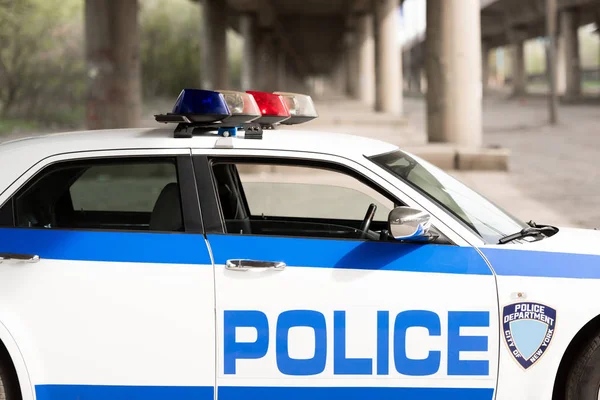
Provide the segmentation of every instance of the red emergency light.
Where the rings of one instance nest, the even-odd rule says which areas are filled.
[[[279,123],[288,119],[291,117],[290,112],[281,96],[273,93],[256,91],[247,91],[246,93],[251,94],[255,100],[262,116],[252,122],[264,125],[271,125]]]

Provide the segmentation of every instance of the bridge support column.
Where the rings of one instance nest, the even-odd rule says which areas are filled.
[[[346,61],[346,89],[347,95],[353,98],[357,98],[358,94],[358,86],[360,78],[359,74],[357,42],[358,42],[356,33],[352,33],[349,37],[350,38],[347,45],[345,57]]]
[[[287,67],[286,57],[285,53],[281,50],[276,54],[277,60],[277,86],[276,91],[288,91],[287,86],[287,71],[286,67]]]
[[[346,74],[346,62],[345,58],[346,56],[344,51],[339,54],[339,61],[335,65],[332,71],[332,75],[331,83],[336,94],[342,95],[346,95],[346,81],[347,83]]]
[[[241,67],[241,86],[242,90],[251,90],[255,89],[257,64],[256,59],[257,50],[256,23],[255,18],[251,15],[242,15],[240,21],[240,29],[244,40],[243,49],[243,55]]]
[[[482,125],[481,66],[480,0],[427,0],[426,50],[427,90],[427,128],[429,142],[448,142],[462,146],[475,148],[481,146],[482,140],[481,135]]]
[[[408,72],[408,76],[409,77],[405,78],[408,84],[408,92],[421,93],[422,91],[422,58],[420,54],[421,50],[416,46],[409,50],[407,54],[410,54],[409,61],[407,64],[406,71]]]
[[[374,105],[375,97],[375,53],[373,33],[373,25],[372,16],[367,14],[359,17],[359,79],[358,91],[360,100],[371,106]]]
[[[559,40],[559,52],[558,56],[559,62],[558,69],[559,67],[558,75],[564,77],[564,94],[568,97],[577,97],[581,95],[581,78],[579,49],[578,30],[578,14],[576,10],[566,10],[561,13],[560,21],[561,27],[561,37]]]
[[[228,15],[226,2],[221,0],[204,0],[202,4],[203,15],[202,50],[202,85],[203,89],[207,89],[228,88],[228,72],[226,29],[228,25],[227,15]]]
[[[87,97],[87,129],[105,129],[135,127],[139,126],[141,115],[141,97],[139,41],[138,6],[137,0],[85,0],[85,27],[87,71],[89,79]]]
[[[490,50],[488,46],[482,43],[482,93],[486,93],[489,88],[489,60]]]
[[[375,106],[375,111],[384,112],[394,114],[401,114],[402,110],[402,95],[403,91],[402,66],[401,59],[402,53],[398,43],[399,8],[398,0],[377,0],[375,4],[374,14],[375,18],[375,51],[376,55],[375,74],[376,83]]]
[[[273,33],[270,28],[263,28],[260,35],[261,39],[259,45],[259,56],[257,72],[258,82],[257,81],[258,87],[253,90],[270,91],[278,90],[275,86],[277,85],[276,56],[274,46],[274,38]]]
[[[513,60],[512,72],[513,88],[513,96],[521,96],[526,94],[526,84],[527,78],[525,64],[525,60],[524,41],[520,40],[513,44],[512,58]]]

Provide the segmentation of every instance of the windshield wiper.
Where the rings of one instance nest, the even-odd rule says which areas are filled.
[[[530,222],[528,227],[524,228],[520,231],[512,234],[507,235],[499,239],[498,244],[505,244],[515,240],[527,237],[533,236],[537,236],[541,235],[546,237],[545,233],[553,234],[557,232],[558,228],[551,226],[538,226],[534,223]]]

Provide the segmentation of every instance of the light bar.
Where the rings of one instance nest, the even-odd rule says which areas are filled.
[[[171,113],[156,115],[155,118],[158,122],[166,122],[189,123],[196,124],[200,123],[213,124],[220,124],[227,127],[233,127],[253,121],[261,116],[258,106],[252,96],[242,92],[228,91],[216,91],[193,89],[184,89],[180,94],[175,104]]]
[[[208,90],[188,89],[184,89],[178,97],[171,113],[172,115],[185,116],[191,122],[215,122],[224,120],[231,115],[223,97],[220,93]]]
[[[226,125],[234,125],[246,123],[253,121],[262,116],[258,105],[253,96],[247,93],[234,91],[222,90],[217,90],[223,97],[226,103],[231,116],[226,121]]]
[[[309,121],[318,117],[312,98],[308,95],[286,92],[273,92],[282,97],[288,109],[291,116],[290,118],[282,122],[282,124],[291,125],[303,123]]]
[[[281,122],[290,118],[290,113],[283,100],[282,97],[276,94],[272,93],[256,91],[247,91],[246,93],[250,94],[253,96],[257,103],[262,116],[253,122],[265,125],[272,125]]]
[[[309,95],[286,92],[268,92],[254,91],[240,92],[228,90],[215,90],[183,89],[179,95],[171,113],[155,115],[156,122],[165,123],[178,123],[173,134],[177,137],[191,137],[195,132],[208,132],[216,130],[219,136],[237,136],[237,130],[241,128],[245,134],[241,135],[246,138],[262,138],[262,129],[272,128],[277,124],[293,125],[309,121],[318,116],[312,99]]]

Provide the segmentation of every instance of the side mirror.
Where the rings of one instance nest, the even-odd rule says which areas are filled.
[[[389,234],[396,239],[411,239],[416,240],[421,239],[425,240],[429,239],[428,233],[431,218],[429,213],[409,207],[402,206],[394,208],[389,214],[388,223]]]

